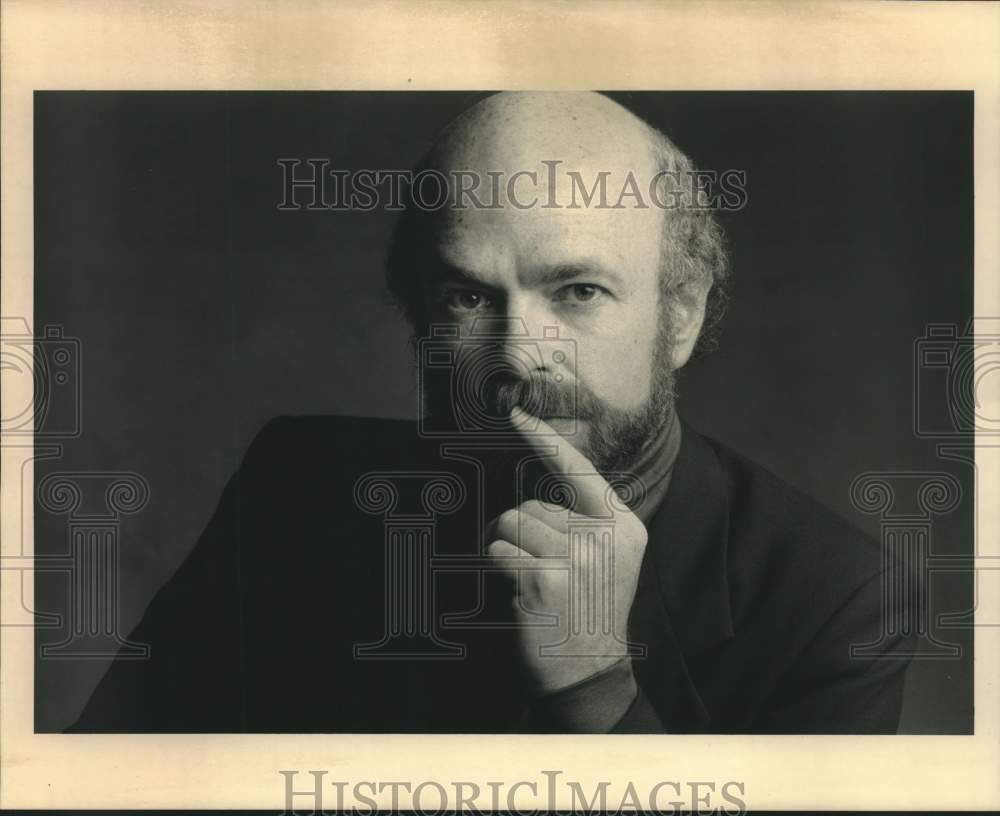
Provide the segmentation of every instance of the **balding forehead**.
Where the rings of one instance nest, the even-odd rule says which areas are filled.
[[[649,171],[655,163],[652,131],[646,124],[617,103],[599,94],[578,92],[507,92],[488,97],[462,114],[446,129],[432,151],[432,165],[442,170],[461,169],[481,172],[500,171],[509,173],[532,168],[541,160],[558,160],[570,165],[584,163],[590,167],[606,164],[609,170],[628,168],[638,173]]]
[[[462,115],[446,130],[425,166],[444,173],[455,205],[432,211],[421,233],[442,259],[485,280],[512,279],[538,267],[578,266],[581,258],[596,258],[607,267],[618,267],[632,277],[651,281],[659,264],[663,211],[649,205],[647,189],[658,169],[652,129],[618,104],[595,93],[507,93],[490,97]],[[647,202],[637,207],[632,200],[617,204],[629,176]],[[458,195],[456,189],[474,189],[474,198]]]

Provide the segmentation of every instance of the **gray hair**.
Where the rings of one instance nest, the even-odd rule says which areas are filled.
[[[725,234],[704,192],[695,190],[685,181],[694,178],[695,167],[689,159],[664,133],[648,125],[661,181],[661,189],[673,197],[668,200],[662,192],[659,199],[679,202],[678,206],[665,210],[661,250],[660,295],[668,325],[670,316],[678,305],[691,306],[705,298],[705,316],[695,351],[699,354],[707,353],[717,345],[720,324],[728,302],[731,277]]]

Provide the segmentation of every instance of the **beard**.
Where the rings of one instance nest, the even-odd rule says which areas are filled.
[[[455,388],[455,382],[461,375],[457,372],[438,372],[439,378],[424,376],[424,396],[425,415],[433,419],[454,418],[457,409],[471,408],[482,424],[498,430],[510,430],[509,415],[515,406],[539,419],[567,418],[587,423],[585,436],[579,431],[570,441],[604,475],[629,471],[640,458],[645,448],[655,440],[671,420],[676,396],[676,372],[672,365],[672,336],[661,322],[652,357],[649,395],[641,405],[626,409],[611,405],[578,379],[569,383],[512,366],[507,359],[488,353],[489,346],[473,346],[465,351],[464,361],[475,370],[475,376],[466,378],[465,388]],[[463,365],[463,352],[459,352],[458,368]],[[479,349],[487,349],[487,353],[476,357]]]

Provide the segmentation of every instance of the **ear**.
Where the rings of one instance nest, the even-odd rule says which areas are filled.
[[[673,325],[673,335],[672,364],[675,369],[679,369],[688,362],[696,345],[705,317],[706,300],[710,287],[691,287],[679,293],[671,309],[671,317]]]

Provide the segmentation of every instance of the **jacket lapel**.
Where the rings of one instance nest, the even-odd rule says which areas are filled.
[[[725,472],[710,444],[684,422],[683,435],[666,498],[648,525],[648,541],[630,618],[630,637],[647,648],[646,657],[633,661],[638,680],[670,731],[707,725],[711,718],[690,675],[688,661],[694,655],[733,636],[726,557],[728,533],[729,501]]]

